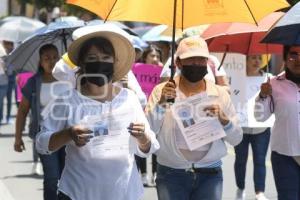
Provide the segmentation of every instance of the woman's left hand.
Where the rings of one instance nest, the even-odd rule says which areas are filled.
[[[216,104],[212,105],[211,105],[204,108],[204,110],[207,114],[207,116],[214,117],[218,117],[218,118],[220,122],[223,126],[227,125],[229,122],[229,120],[225,113],[221,110],[220,106]]]
[[[138,140],[144,140],[146,138],[145,129],[145,125],[142,123],[130,123],[129,127],[127,128],[130,134],[136,138]]]
[[[148,136],[145,132],[145,125],[142,123],[130,123],[128,130],[131,135],[137,139],[140,150],[144,152],[145,153],[149,152],[151,145],[150,138]]]

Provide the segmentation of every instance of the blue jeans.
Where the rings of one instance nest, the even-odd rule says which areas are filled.
[[[271,159],[275,183],[278,195],[278,200],[299,200],[300,198],[300,167],[292,157],[279,154],[277,152],[273,151],[272,151],[271,155]]]
[[[223,177],[221,168],[218,168],[218,171],[215,173],[195,173],[181,169],[175,169],[164,166],[157,163],[157,177],[156,181],[158,197],[159,200],[221,200],[222,198]]]
[[[3,109],[4,97],[6,96],[8,85],[0,85],[0,121],[2,121],[3,117]]]
[[[58,180],[60,179],[62,171],[64,167],[65,155],[65,148],[61,148],[61,149],[55,152],[50,155],[40,155],[40,159],[43,167],[44,175],[44,179],[43,183],[44,187],[44,191],[43,196],[44,194],[44,200],[56,200],[58,199],[57,194],[57,190]]]
[[[15,89],[15,84],[16,86],[15,81],[16,81],[15,78],[16,77],[13,73],[13,75],[9,75],[8,78],[8,85],[6,97],[7,97],[7,111],[6,120],[8,121],[11,117],[12,100],[12,93]]]
[[[270,127],[263,132],[259,134],[244,134],[243,137],[242,142],[235,147],[235,151],[236,157],[234,167],[236,182],[238,188],[243,189],[245,188],[245,181],[246,169],[248,154],[249,144],[251,144],[253,157],[254,167],[254,180],[255,192],[260,192],[258,191],[264,192],[265,188],[266,170],[265,161],[270,138]]]

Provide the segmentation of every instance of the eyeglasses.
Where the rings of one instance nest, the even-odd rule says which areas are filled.
[[[288,53],[289,57],[289,60],[294,61],[298,59],[300,60],[300,52],[290,52]]]

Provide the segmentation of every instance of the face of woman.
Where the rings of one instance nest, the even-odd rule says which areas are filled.
[[[286,67],[293,73],[298,76],[300,76],[300,46],[294,46],[290,48],[288,53],[287,56]]]
[[[158,52],[154,50],[150,52],[149,52],[146,58],[145,63],[148,64],[159,65],[161,61],[161,58],[159,52]]]
[[[59,59],[59,57],[58,53],[56,49],[47,49],[49,50],[45,50],[45,51],[40,57],[40,63],[42,67],[46,73],[52,73],[52,69],[53,69],[56,63]]]
[[[260,69],[262,62],[262,56],[260,55],[249,55],[247,58],[247,68],[250,69],[256,70]]]
[[[91,46],[91,47],[88,51],[85,57],[84,63],[89,62],[104,62],[113,63],[114,61],[114,57],[111,55],[105,53],[101,51],[96,47],[95,46]]]

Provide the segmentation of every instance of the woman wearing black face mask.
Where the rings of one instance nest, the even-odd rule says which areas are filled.
[[[273,112],[274,112],[276,120],[271,133],[271,157],[273,173],[278,194],[278,200],[300,200],[300,144],[299,113],[300,91],[300,45],[294,45],[292,46],[285,46],[284,51],[285,71],[267,82],[262,84],[260,93],[256,100],[256,104],[255,115],[257,120],[262,121],[266,121]],[[273,102],[274,106],[270,110],[270,103]]]
[[[235,112],[229,96],[226,90],[210,81],[204,80],[207,70],[207,61],[209,54],[206,43],[202,38],[196,37],[190,37],[182,40],[179,44],[176,54],[176,65],[181,71],[180,75],[175,77],[173,82],[162,83],[154,88],[148,102],[146,109],[146,113],[152,129],[156,132],[161,147],[156,154],[158,163],[156,184],[159,200],[205,199],[209,199],[218,200],[222,199],[222,179],[221,159],[226,153],[226,149],[224,140],[233,145],[238,144],[242,138],[242,130],[237,124],[237,120]],[[189,149],[184,134],[178,126],[197,129],[199,123],[206,121],[208,117],[215,117],[215,120],[226,133],[226,137],[219,139],[213,139],[209,142],[193,150]],[[177,122],[170,109],[176,108],[176,102],[180,101],[180,105],[184,105],[188,106],[189,100],[201,102],[201,110],[194,110],[190,109],[187,113],[182,113],[185,118],[184,120]],[[175,104],[169,105],[167,99],[175,99]],[[205,115],[206,120],[198,116],[200,113]],[[201,134],[202,129],[196,130]]]
[[[76,90],[75,89],[53,102],[45,112],[45,121],[40,132],[37,137],[37,149],[42,153],[46,154],[55,151],[62,145],[66,145],[66,159],[65,168],[59,184],[59,200],[81,199],[90,200],[110,199],[117,200],[136,200],[141,199],[143,188],[134,159],[134,154],[145,157],[158,149],[159,145],[154,134],[150,129],[142,108],[136,95],[130,90],[113,85],[113,82],[120,80],[130,69],[134,60],[134,50],[130,42],[127,38],[127,34],[117,27],[105,24],[97,26],[89,26],[77,29],[74,33],[79,38],[73,42],[69,48],[68,53],[70,60],[79,67]]]

